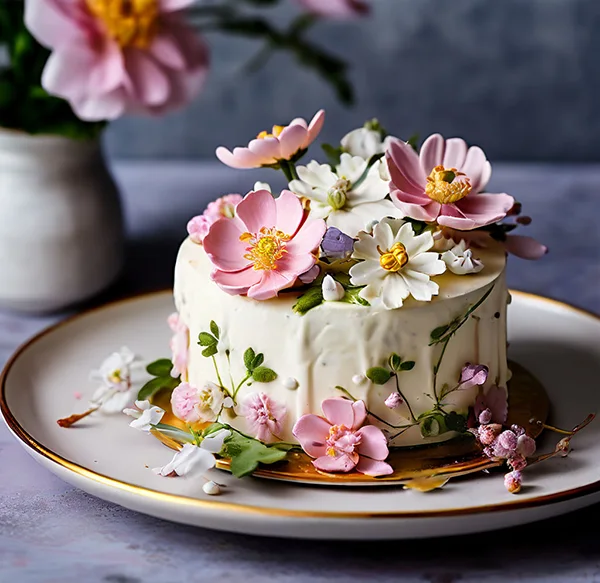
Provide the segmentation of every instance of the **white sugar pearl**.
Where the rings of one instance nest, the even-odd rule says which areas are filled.
[[[205,493],[212,496],[221,494],[221,490],[220,486],[216,483],[212,481],[209,481],[204,484],[202,488],[204,492]]]
[[[360,385],[364,383],[367,380],[365,376],[361,374],[357,374],[352,377],[352,382],[356,385]]]
[[[299,384],[297,380],[295,378],[289,377],[284,380],[283,383],[284,388],[288,389],[289,390],[295,390],[298,388]]]

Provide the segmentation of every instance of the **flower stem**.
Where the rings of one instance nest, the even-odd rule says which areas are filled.
[[[99,409],[100,406],[95,406],[80,414],[74,414],[67,417],[63,418],[57,420],[57,424],[61,427],[67,428],[71,426]]]
[[[440,401],[437,392],[437,377],[443,358],[451,337],[450,334],[443,342],[443,346],[439,357],[437,362],[434,366],[433,371],[433,391],[436,404],[439,408]]]
[[[220,375],[216,361],[214,354],[211,358],[212,358],[213,363],[220,388],[224,390],[227,394],[231,396],[229,391],[224,385],[222,379]]]
[[[292,181],[294,178],[295,168],[294,168],[292,167],[290,162],[286,160],[279,160],[279,166],[282,171],[284,174],[288,183]]]
[[[238,385],[234,390],[233,393],[232,397],[234,402],[239,391],[243,385],[247,380],[251,378],[251,374],[247,374]]]
[[[409,402],[401,390],[399,384],[398,374],[395,374],[395,380],[397,392],[406,404],[407,407],[412,421],[416,422],[416,419],[412,409]],[[435,386],[434,389],[435,391]]]

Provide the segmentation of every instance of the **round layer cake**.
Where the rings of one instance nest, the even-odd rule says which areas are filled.
[[[492,386],[505,387],[509,376],[506,352],[506,310],[509,297],[505,282],[505,250],[495,243],[476,251],[485,268],[467,276],[447,272],[436,278],[440,291],[431,301],[423,302],[408,298],[401,309],[391,310],[356,304],[326,301],[302,315],[293,310],[300,293],[289,290],[266,302],[224,292],[211,279],[212,264],[202,246],[188,239],[181,246],[176,265],[174,295],[180,318],[189,330],[190,344],[186,380],[198,388],[210,382],[235,388],[235,407],[223,409],[222,420],[242,432],[252,434],[242,410],[249,399],[266,396],[283,412],[278,440],[297,444],[292,430],[299,417],[311,413],[321,415],[321,402],[330,397],[345,397],[364,401],[372,422],[386,433],[390,446],[401,447],[446,441],[464,429],[468,413],[480,391],[486,393]],[[249,378],[244,356],[250,348],[253,355],[264,354],[263,366],[277,375],[270,374],[258,381]],[[489,372],[484,386],[461,382],[461,375],[469,363],[486,366]],[[211,321],[219,328],[219,343],[208,352],[198,341],[200,334],[211,332]]]

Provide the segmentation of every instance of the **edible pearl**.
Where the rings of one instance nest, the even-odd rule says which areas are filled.
[[[212,496],[221,494],[221,490],[220,486],[216,483],[212,481],[209,481],[204,484],[202,488],[204,492],[205,493]]]
[[[357,374],[352,377],[352,382],[357,385],[361,385],[362,384],[367,380],[365,376],[361,374]]]
[[[295,378],[289,377],[284,380],[283,383],[284,388],[288,389],[289,390],[295,390],[298,388],[299,384],[297,380]]]

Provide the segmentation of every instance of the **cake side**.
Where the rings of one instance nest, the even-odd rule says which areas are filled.
[[[292,431],[297,420],[308,413],[321,414],[321,402],[328,398],[346,396],[363,401],[373,416],[370,422],[384,430],[392,446],[411,446],[448,440],[456,435],[443,416],[432,413],[440,403],[446,413],[455,412],[465,419],[480,390],[487,391],[493,384],[505,388],[508,377],[506,358],[506,308],[508,296],[504,277],[505,253],[499,245],[480,250],[483,270],[468,277],[447,273],[439,277],[440,294],[427,303],[408,299],[400,311],[336,302],[326,302],[301,316],[292,310],[299,294],[295,292],[283,293],[266,303],[243,296],[226,294],[210,280],[211,263],[203,248],[188,239],[182,244],[176,263],[174,297],[180,317],[188,328],[191,340],[187,372],[189,384],[200,387],[209,382],[220,384],[215,372],[215,363],[222,379],[232,377],[235,385],[246,376],[243,354],[249,348],[264,355],[264,363],[278,375],[272,382],[244,382],[235,396],[236,406],[223,411],[222,420],[245,433],[252,434],[252,428],[243,412],[244,404],[258,393],[264,393],[285,411],[278,438],[286,442],[297,443]],[[364,374],[374,367],[386,367],[392,353],[400,355],[404,362],[415,364],[408,370],[402,370],[382,384],[376,384]],[[443,342],[430,346],[432,332],[460,318],[489,292],[487,297],[459,328],[444,348]],[[456,388],[466,362],[488,367],[488,378],[481,390],[476,386]],[[196,340],[201,332],[208,330],[212,320],[221,330],[217,354],[209,358],[202,355],[203,348]],[[385,402],[398,388],[404,401],[391,409]],[[444,353],[436,375],[434,370],[443,349]]]

